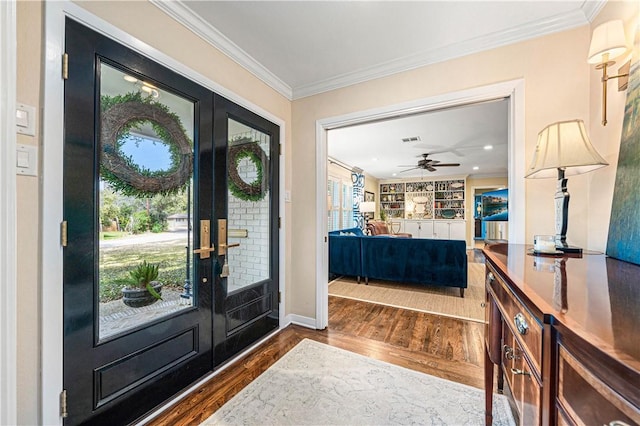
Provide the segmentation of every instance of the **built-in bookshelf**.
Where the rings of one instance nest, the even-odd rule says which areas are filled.
[[[380,185],[380,200],[381,209],[385,211],[388,218],[403,218],[405,209],[405,183],[389,183]]]
[[[385,183],[380,183],[380,206],[389,218],[416,219],[465,219],[465,179],[452,179],[450,180],[416,181]]]

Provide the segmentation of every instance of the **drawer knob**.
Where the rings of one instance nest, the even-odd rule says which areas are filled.
[[[514,368],[510,368],[511,372],[515,375],[531,376],[531,374],[527,371]]]
[[[504,345],[503,348],[505,358],[509,360],[513,360],[514,359],[513,348],[507,345]]]
[[[519,333],[523,335],[528,333],[529,328],[528,324],[523,314],[522,313],[518,313],[514,318],[514,322],[517,329]]]
[[[492,272],[489,272],[487,275],[487,279],[486,277],[487,282],[492,282],[496,279],[495,278]]]

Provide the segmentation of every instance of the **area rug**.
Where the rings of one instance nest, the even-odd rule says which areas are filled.
[[[354,277],[341,277],[329,283],[329,295],[347,298],[436,314],[479,322],[484,322],[484,309],[482,305],[485,301],[484,272],[484,264],[468,262],[468,286],[465,290],[464,298],[459,297],[459,289],[452,287],[426,286],[414,284],[377,280],[370,280],[367,286],[362,280],[359,285]]]
[[[306,338],[296,346],[206,420],[203,425],[402,425],[406,424],[455,425],[484,425],[484,391],[400,367],[310,340]],[[506,397],[494,394],[494,425],[515,425]]]

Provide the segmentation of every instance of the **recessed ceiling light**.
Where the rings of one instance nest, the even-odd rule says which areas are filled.
[[[137,78],[134,77],[129,75],[125,75],[123,78],[127,81],[133,83],[137,82],[138,81]]]
[[[413,137],[408,137],[402,138],[402,142],[406,143],[409,142],[416,142],[421,140],[419,136],[411,136]]]
[[[396,176],[398,174],[396,173],[392,173],[392,176]]]
[[[491,145],[485,145],[484,148],[486,150],[492,150],[493,148],[493,146]]]
[[[479,170],[479,167],[478,166],[474,166],[473,169],[474,170]]]
[[[377,159],[379,158],[374,157],[373,159],[372,157],[372,161],[374,161],[374,162],[379,160]]]

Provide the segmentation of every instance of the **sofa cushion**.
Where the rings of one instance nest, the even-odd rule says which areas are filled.
[[[328,244],[329,246],[329,273],[339,275],[355,276],[358,277],[362,276],[361,239],[365,235],[360,228],[355,227],[346,229],[333,231],[329,232]]]
[[[467,288],[467,264],[466,245],[465,241],[450,240],[391,238],[383,236],[362,238],[362,275],[369,278],[434,285]]]
[[[407,233],[395,233],[389,232],[389,228],[386,222],[382,221],[369,221],[366,226],[368,231],[371,236],[384,235],[393,235],[399,237],[404,237],[411,238],[413,234]]]
[[[354,228],[349,228],[345,229],[330,231],[327,233],[330,235],[342,235],[359,236],[363,236],[365,235],[362,229],[358,227],[352,227]]]

